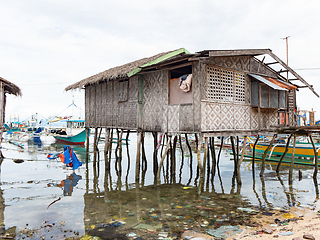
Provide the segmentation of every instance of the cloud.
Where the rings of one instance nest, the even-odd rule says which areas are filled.
[[[318,44],[320,36],[318,32],[319,26],[318,2],[314,0],[303,2],[297,0],[271,1],[256,1],[252,0],[236,1],[229,0],[221,1],[202,0],[196,1],[183,0],[169,1],[123,1],[51,0],[45,1],[31,0],[27,1],[18,0],[14,1],[1,1],[0,6],[2,13],[0,17],[0,51],[2,56],[0,60],[0,75],[22,88],[23,98],[8,97],[7,106],[7,116],[17,114],[26,117],[37,112],[45,116],[57,113],[71,103],[73,92],[64,92],[64,88],[70,84],[115,66],[166,51],[184,47],[193,52],[209,49],[269,48],[283,60],[286,60],[285,40],[280,39],[289,36],[289,65],[294,69],[320,67],[319,53],[320,49]],[[301,108],[309,110],[313,107],[317,112],[315,118],[319,119],[320,108],[316,103],[320,100],[305,88],[298,92],[298,104]],[[320,93],[320,86],[318,80],[320,70],[301,70],[297,72]],[[75,94],[75,102],[84,108],[84,91]]]

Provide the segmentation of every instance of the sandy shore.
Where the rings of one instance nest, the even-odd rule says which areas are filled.
[[[241,227],[242,233],[231,236],[226,238],[226,240],[243,239],[245,240],[258,239],[311,239],[313,238],[306,238],[308,234],[314,237],[314,239],[320,239],[320,215],[316,210],[312,210],[308,208],[293,207],[286,211],[270,211],[270,213],[275,213],[271,216],[268,216],[261,213],[255,216],[251,222],[253,226],[248,227]],[[275,219],[277,219],[278,224],[276,224]],[[284,235],[289,234],[286,236]]]

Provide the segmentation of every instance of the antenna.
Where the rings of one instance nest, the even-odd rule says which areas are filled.
[[[286,51],[287,63],[287,67],[288,65],[288,38],[291,36],[288,36],[284,38],[280,38],[283,40],[286,40]],[[288,77],[289,73],[287,70],[287,82],[289,79],[289,75]]]

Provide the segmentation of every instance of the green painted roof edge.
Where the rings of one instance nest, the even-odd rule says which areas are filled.
[[[128,77],[130,77],[136,74],[142,70],[142,68],[141,67],[145,67],[153,65],[168,59],[179,54],[183,53],[190,54],[190,52],[184,48],[181,48],[179,49],[164,55],[158,58],[143,65],[142,66],[137,68],[128,73],[127,74]]]

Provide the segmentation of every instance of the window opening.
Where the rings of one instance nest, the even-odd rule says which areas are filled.
[[[207,64],[207,70],[206,93],[205,91],[206,96],[206,100],[217,102],[228,102],[245,103],[245,74],[241,72],[226,69],[212,66]]]

